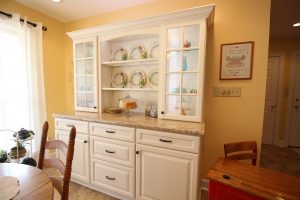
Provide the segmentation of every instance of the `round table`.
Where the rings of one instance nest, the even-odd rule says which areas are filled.
[[[53,188],[52,183],[50,179],[47,175],[46,173],[39,169],[38,168],[27,165],[14,163],[0,163],[0,176],[12,176],[18,179],[19,180],[19,184],[20,190],[18,194],[14,199],[20,199],[25,200],[29,199],[40,200],[46,200],[53,199]]]

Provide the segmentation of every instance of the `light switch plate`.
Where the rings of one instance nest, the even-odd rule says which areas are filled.
[[[213,96],[216,97],[241,97],[241,87],[214,87],[213,90]]]

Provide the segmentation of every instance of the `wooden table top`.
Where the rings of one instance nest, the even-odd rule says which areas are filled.
[[[22,164],[10,163],[0,163],[0,176],[11,176],[16,177],[19,181],[20,192],[19,193],[14,199],[30,200],[48,200],[53,199],[53,188],[52,183],[50,179],[46,174],[46,173],[35,167],[30,166]]]
[[[207,176],[211,180],[219,182],[225,185],[230,186],[239,190],[247,192],[266,199],[285,199],[290,200],[300,199],[300,177],[296,177],[277,172],[267,169],[240,162],[222,158],[219,158],[214,165],[209,171]],[[225,179],[222,175],[228,175],[231,179]]]

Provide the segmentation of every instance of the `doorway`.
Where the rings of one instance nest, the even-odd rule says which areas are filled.
[[[291,67],[290,92],[289,98],[288,109],[287,126],[286,133],[288,140],[288,146],[293,147],[300,147],[300,52],[298,52],[293,54],[293,63]]]
[[[270,55],[268,59],[267,77],[266,92],[265,97],[264,120],[262,138],[262,143],[265,144],[269,144],[274,145],[272,144],[276,143],[275,138],[278,134],[280,113],[280,92],[278,88],[279,88],[281,78],[280,75],[281,68],[282,64],[282,60],[283,60],[281,55]]]

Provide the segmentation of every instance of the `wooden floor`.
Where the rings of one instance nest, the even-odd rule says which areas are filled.
[[[291,175],[296,176],[300,176],[300,148],[295,150],[290,148],[282,148],[270,145],[262,145],[261,152],[261,157],[260,166]],[[72,200],[117,200],[117,199],[107,195],[88,188],[75,183],[71,182],[70,187],[70,194],[69,199]],[[207,191],[203,191],[201,200],[207,200],[208,198]],[[58,192],[55,191],[55,200],[59,200],[60,198]]]

